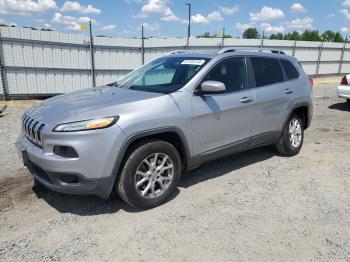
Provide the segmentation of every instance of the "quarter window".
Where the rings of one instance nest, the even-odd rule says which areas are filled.
[[[276,59],[272,58],[256,57],[251,58],[251,59],[255,77],[256,87],[259,87],[273,84],[281,82],[283,82],[283,76],[279,61]]]
[[[287,76],[288,80],[290,80],[295,79],[299,77],[299,73],[298,72],[295,68],[292,63],[286,60],[281,60],[282,65]]]
[[[213,69],[208,73],[204,79],[204,81],[211,80],[217,81],[221,82],[225,84],[226,89],[225,93],[230,93],[234,92],[239,91],[245,88],[245,63],[244,58],[230,58],[216,64]]]

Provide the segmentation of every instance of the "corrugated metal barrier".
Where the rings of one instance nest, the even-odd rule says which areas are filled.
[[[9,98],[21,97],[46,96],[78,90],[92,86],[90,42],[89,36],[78,34],[69,34],[52,31],[34,30],[28,28],[0,27],[0,68],[1,72],[0,91],[0,96]],[[139,66],[155,58],[174,50],[186,48],[186,38],[174,38],[158,39],[154,38],[144,39],[144,49],[142,49],[142,39],[118,39],[102,37],[94,37],[95,72],[97,86],[113,82]],[[281,50],[287,54],[297,56],[307,74],[314,76],[350,73],[350,46],[343,43],[339,43],[271,40],[264,39],[264,48],[270,49]],[[189,38],[190,49],[217,50],[221,47],[222,39]],[[261,43],[260,39],[225,39],[225,46],[250,47],[260,47]]]

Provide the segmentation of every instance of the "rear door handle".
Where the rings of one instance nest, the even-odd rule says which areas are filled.
[[[285,89],[284,92],[285,94],[289,94],[293,93],[293,90],[289,89]]]
[[[248,103],[254,100],[248,97],[244,97],[240,99],[240,103]]]

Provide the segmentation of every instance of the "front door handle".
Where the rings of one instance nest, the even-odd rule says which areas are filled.
[[[284,92],[285,94],[289,94],[293,93],[293,90],[289,89],[285,89]]]
[[[254,100],[248,97],[244,97],[240,99],[240,103],[248,103]]]

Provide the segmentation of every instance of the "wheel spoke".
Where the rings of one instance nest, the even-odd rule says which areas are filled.
[[[162,161],[162,162],[159,167],[161,168],[164,167],[165,164],[168,159],[168,156],[165,156]]]
[[[145,159],[145,161],[144,159],[142,163],[146,163],[144,164],[148,165],[149,169],[150,169],[152,165],[148,160],[149,159]]]
[[[158,154],[159,153],[156,153],[152,162],[153,167],[155,168],[157,166]]]
[[[136,175],[139,175],[143,177],[147,177],[147,174],[146,173],[139,170],[136,172]]]
[[[173,166],[174,165],[167,165],[169,166],[162,167],[160,170],[160,172],[161,174],[165,172],[164,171],[171,169]]]
[[[145,182],[149,180],[149,179],[145,177],[144,176],[141,180],[136,183],[136,186],[137,188],[144,184]]]
[[[159,180],[158,179],[158,183],[159,185],[161,190],[164,191],[165,189],[165,187],[163,183]]]
[[[151,187],[152,182],[150,180],[144,190],[141,191],[142,196],[145,196],[147,192],[148,192]]]
[[[154,180],[151,184],[151,196],[154,197],[156,196],[155,191],[155,183]]]
[[[172,180],[172,177],[166,177],[162,176],[157,180],[161,183],[164,181],[168,181]]]

